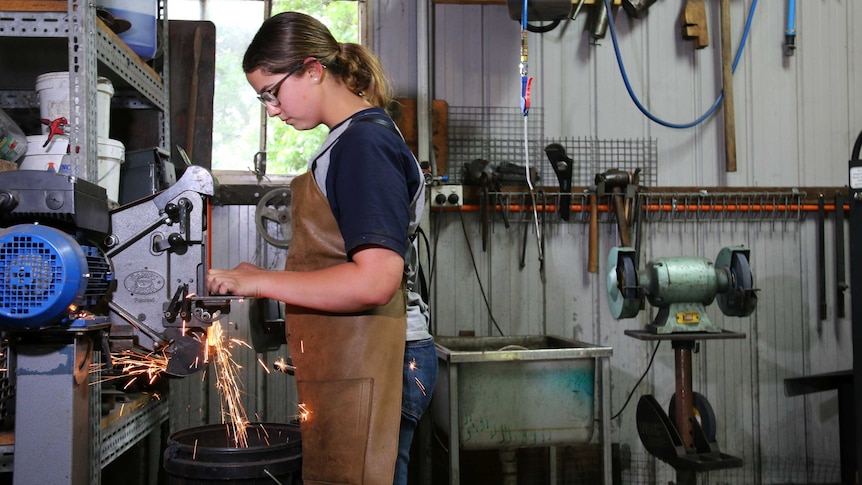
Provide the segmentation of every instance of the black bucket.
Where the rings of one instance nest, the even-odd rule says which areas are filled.
[[[238,447],[234,445],[232,427],[222,424],[197,427],[178,431],[170,435],[164,455],[164,466],[169,484],[197,485],[208,484],[273,484],[292,485],[301,483],[301,437],[298,425],[274,423],[250,423],[248,427],[248,447]]]

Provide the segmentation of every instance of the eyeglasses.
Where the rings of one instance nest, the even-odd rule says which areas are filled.
[[[265,106],[276,108],[280,106],[280,102],[277,97],[278,91],[281,85],[287,78],[301,70],[305,66],[305,62],[292,69],[276,83],[269,88],[259,93],[258,98],[261,103]]]

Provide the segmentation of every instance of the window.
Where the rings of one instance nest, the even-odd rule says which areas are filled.
[[[171,0],[168,10],[169,18],[180,20],[209,20],[216,25],[216,59],[212,170],[253,170],[255,153],[267,150],[267,174],[290,174],[304,172],[309,159],[314,155],[328,133],[328,129],[322,125],[313,130],[299,132],[277,119],[267,117],[246,79],[241,67],[243,55],[247,46],[265,17],[263,1],[235,0]],[[336,39],[342,42],[359,42],[359,2],[354,0],[272,0],[272,13],[294,10],[316,17],[329,27]],[[262,135],[265,131],[266,137],[262,147]]]

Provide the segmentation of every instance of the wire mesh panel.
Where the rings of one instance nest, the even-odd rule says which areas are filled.
[[[632,173],[640,169],[638,184],[648,186],[658,185],[657,168],[657,139],[607,139],[585,138],[546,139],[545,147],[551,143],[558,143],[566,149],[566,153],[573,161],[572,186],[590,186],[595,184],[595,175],[610,169],[617,169]],[[542,165],[543,173],[548,173],[546,180],[557,182],[549,162]]]
[[[602,140],[594,138],[545,138],[544,133],[544,122],[542,108],[532,108],[526,119],[526,141],[524,124],[525,118],[517,107],[466,107],[450,106],[448,132],[449,156],[447,169],[452,183],[462,183],[464,164],[481,158],[497,165],[508,163],[524,166],[528,163],[537,172],[537,186],[553,187],[558,185],[558,180],[544,150],[551,142],[564,146],[567,156],[573,159],[572,186],[589,186],[595,184],[595,175],[612,168],[632,172],[640,169],[639,183],[643,185],[657,185],[657,143],[655,139]]]
[[[543,117],[541,108],[532,108],[526,118],[527,128],[527,148],[525,152],[524,127],[525,119],[519,108],[499,107],[465,107],[449,106],[448,134],[449,156],[447,167],[451,183],[461,183],[463,179],[462,171],[464,164],[477,159],[483,159],[495,164],[512,163],[523,166],[528,160],[524,153],[529,153],[529,162],[531,166],[540,166],[544,164],[543,143]]]

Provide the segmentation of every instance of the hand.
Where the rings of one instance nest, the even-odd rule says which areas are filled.
[[[238,265],[233,269],[229,270],[217,269],[210,269],[206,278],[206,285],[209,292],[213,294],[222,295],[238,295],[256,298],[260,296],[260,283],[261,275],[265,270],[255,265],[243,262]]]

